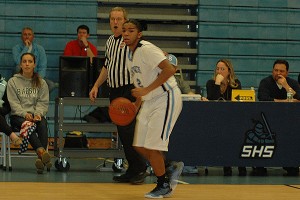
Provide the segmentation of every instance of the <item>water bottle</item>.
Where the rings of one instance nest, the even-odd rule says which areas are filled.
[[[293,102],[293,95],[292,88],[289,88],[287,92],[287,101],[289,102]]]

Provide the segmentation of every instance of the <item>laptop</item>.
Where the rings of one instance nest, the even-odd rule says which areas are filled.
[[[232,92],[231,102],[232,101],[238,102],[236,101],[243,102],[255,102],[255,90],[249,89],[233,89]]]

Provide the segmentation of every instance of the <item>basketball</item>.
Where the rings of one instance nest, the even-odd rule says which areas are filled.
[[[109,115],[113,123],[120,126],[125,126],[129,124],[134,120],[136,113],[136,108],[134,104],[128,99],[123,97],[118,97],[111,102],[109,106]]]

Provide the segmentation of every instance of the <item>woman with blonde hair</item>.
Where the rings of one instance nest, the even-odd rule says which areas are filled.
[[[226,59],[221,59],[216,63],[216,67],[214,71],[214,75],[213,79],[207,81],[206,85],[207,91],[207,99],[210,100],[231,100],[231,95],[232,89],[241,89],[241,85],[240,81],[236,78],[234,71],[233,66],[230,60]]]
[[[214,75],[213,79],[207,81],[206,85],[207,93],[207,99],[210,100],[231,100],[232,92],[233,89],[241,89],[241,85],[240,81],[236,78],[234,71],[233,66],[230,60],[226,59],[221,59],[216,63],[216,67],[214,71]],[[231,176],[232,174],[232,168],[229,166],[225,166],[227,167],[223,167],[224,176]],[[245,167],[238,167],[239,172],[239,176],[244,176],[247,174],[246,169]]]

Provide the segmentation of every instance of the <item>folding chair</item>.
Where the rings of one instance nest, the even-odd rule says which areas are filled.
[[[20,158],[29,158],[36,157],[37,159],[37,155],[35,151],[32,152],[32,150],[28,149],[27,152],[25,152],[21,154],[18,153],[18,149],[16,152],[12,152],[10,146],[11,146],[10,143],[11,143],[9,137],[6,138],[8,138],[7,143],[7,149],[6,154],[8,161],[8,165],[9,171],[12,171],[12,159],[13,157]],[[17,127],[12,127],[13,130],[16,135],[20,137],[20,129]],[[47,167],[47,171],[50,171],[49,167],[48,169]],[[47,149],[48,151],[48,146]],[[9,122],[9,119],[8,120]]]
[[[7,141],[7,149],[6,153],[8,161],[9,171],[12,171],[12,157],[25,158],[30,158],[34,157],[37,158],[37,155],[35,151],[28,149],[27,152],[25,152],[21,154],[18,153],[18,149],[16,152],[12,152],[10,146],[10,142],[11,144],[9,137],[6,138],[8,138]],[[15,134],[19,136],[20,136],[20,132],[16,132],[15,130]],[[47,171],[50,171],[49,167],[48,169],[47,167]]]
[[[7,137],[8,138],[7,141],[7,151],[6,151],[8,162],[9,171],[12,171],[12,159],[13,157],[24,158],[28,158],[37,157],[37,154],[34,152],[29,152],[32,150],[28,150],[28,151],[21,154],[18,153],[18,150],[15,151],[17,152],[12,152],[11,149],[11,145],[10,145],[11,143],[9,138]],[[18,134],[18,137],[20,133],[19,132],[15,132],[17,136]]]
[[[4,134],[6,133],[0,132],[1,140],[1,146],[0,161],[0,168],[2,168],[5,172],[6,168],[6,156],[7,142],[6,144],[7,139],[7,137],[9,141],[9,137],[8,137]]]

